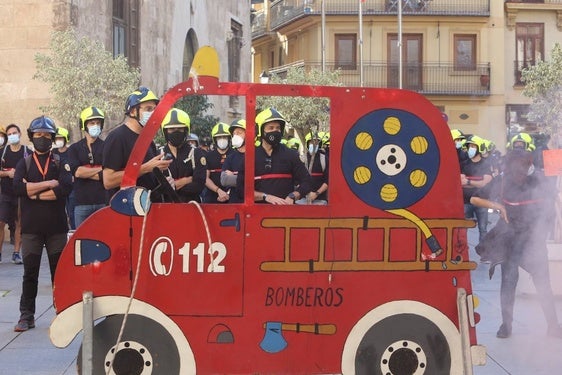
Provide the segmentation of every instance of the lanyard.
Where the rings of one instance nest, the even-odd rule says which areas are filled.
[[[50,152],[46,160],[44,168],[42,168],[37,157],[37,155],[38,154],[34,153],[33,154],[34,161],[39,171],[42,174],[44,182],[46,180],[46,176],[48,171],[50,162],[50,156],[51,156]]]

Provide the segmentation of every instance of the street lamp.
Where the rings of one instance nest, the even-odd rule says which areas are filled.
[[[264,70],[260,75],[259,77],[260,81],[260,83],[265,84],[269,83],[270,75],[267,71]]]

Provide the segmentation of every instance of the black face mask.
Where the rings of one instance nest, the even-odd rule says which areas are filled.
[[[167,135],[167,139],[170,144],[175,147],[179,147],[185,142],[187,133],[183,131],[174,131],[176,132],[168,133]]]
[[[272,146],[276,146],[280,144],[282,138],[282,134],[281,131],[274,131],[270,132],[264,133],[264,140]]]
[[[51,149],[52,145],[52,138],[41,137],[39,138],[32,138],[32,142],[35,150],[41,153],[43,153],[47,152]]]

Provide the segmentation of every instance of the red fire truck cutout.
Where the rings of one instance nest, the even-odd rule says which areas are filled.
[[[218,82],[218,60],[213,49],[205,46],[195,57],[192,78],[167,91],[139,138],[130,157],[120,191],[113,198],[110,205],[88,218],[73,234],[63,252],[55,278],[54,298],[57,315],[50,328],[51,341],[58,347],[66,347],[82,329],[83,292],[92,291],[94,320],[93,365],[95,374],[374,374],[412,375],[473,374],[472,366],[485,363],[485,349],[477,344],[475,326],[479,318],[474,309],[470,272],[477,265],[469,260],[465,231],[474,224],[464,219],[458,164],[450,133],[438,109],[420,95],[403,90]],[[246,150],[245,201],[241,204],[150,203],[147,190],[134,186],[141,161],[167,111],[184,95],[233,95],[244,97],[249,125],[255,117],[257,96],[324,97],[330,99],[330,180],[328,205],[275,206],[253,202],[254,147]],[[254,139],[255,129],[248,125],[247,139]]]

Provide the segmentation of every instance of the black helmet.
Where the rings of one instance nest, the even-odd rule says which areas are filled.
[[[57,129],[55,123],[52,119],[46,116],[40,116],[31,121],[29,128],[27,129],[27,133],[30,140],[33,138],[33,133],[40,132],[51,133],[53,141],[56,135]]]

